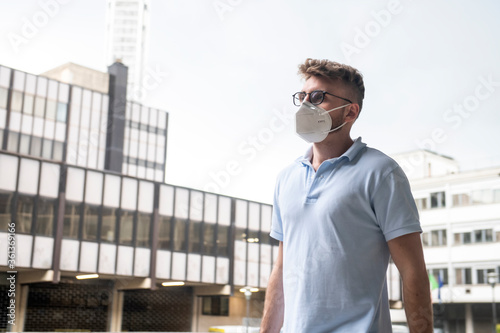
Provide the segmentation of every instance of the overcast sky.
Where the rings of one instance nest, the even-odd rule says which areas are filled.
[[[297,65],[307,58],[326,58],[355,66],[364,74],[366,91],[363,110],[352,131],[352,138],[360,136],[370,146],[391,154],[425,148],[454,158],[466,169],[500,166],[500,37],[500,3],[494,0],[468,1],[419,0],[362,1],[208,0],[151,0],[151,36],[147,70],[159,77],[159,85],[148,92],[145,104],[167,110],[170,116],[165,182],[270,203],[277,173],[307,149],[308,145],[294,134],[292,94],[301,90],[303,84],[296,75]],[[37,74],[67,62],[72,62],[103,71],[107,68],[105,56],[105,0],[60,0],[50,19],[20,44],[12,43],[13,35],[23,36],[23,27],[50,3],[58,0],[0,1],[0,64]]]

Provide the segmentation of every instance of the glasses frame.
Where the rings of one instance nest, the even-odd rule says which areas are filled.
[[[322,97],[320,102],[316,103],[313,103],[310,98],[310,102],[314,105],[318,105],[322,103],[326,94],[333,96],[346,101],[352,104],[354,103],[348,99],[332,94],[326,91],[320,90],[315,90],[309,93],[303,92],[304,91],[294,93],[292,96],[294,105],[296,106],[300,106],[302,104],[297,105],[296,102],[296,96],[299,94],[305,94],[304,99],[304,101],[307,97],[307,95],[312,96],[310,95],[314,93],[321,92],[322,93]]]

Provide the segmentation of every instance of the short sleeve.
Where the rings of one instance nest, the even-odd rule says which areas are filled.
[[[271,229],[270,236],[279,241],[283,241],[283,228],[280,209],[279,204],[279,179],[276,184],[275,189],[273,203],[272,224]]]
[[[411,233],[418,232],[422,232],[419,220],[418,212],[410,187],[407,177],[399,166],[398,166],[383,178],[375,191],[372,202],[378,224],[383,232],[386,241]]]

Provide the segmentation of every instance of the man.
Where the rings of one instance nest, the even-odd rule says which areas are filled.
[[[284,333],[379,332],[392,332],[386,282],[386,273],[390,255],[398,268],[403,282],[403,298],[410,332],[432,332],[432,312],[429,283],[426,271],[420,237],[421,230],[417,211],[406,176],[396,162],[379,151],[368,147],[359,138],[353,141],[350,136],[350,131],[361,110],[364,96],[364,86],[361,74],[353,67],[326,60],[307,59],[299,68],[299,73],[305,80],[303,91],[293,95],[295,105],[299,106],[296,116],[296,132],[312,145],[305,155],[283,170],[278,177],[275,193],[271,236],[280,241],[279,254],[268,284],[261,333],[278,333],[283,324]]]

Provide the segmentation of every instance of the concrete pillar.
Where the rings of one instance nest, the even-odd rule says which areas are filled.
[[[474,326],[473,319],[472,308],[470,303],[466,303],[468,304],[465,304],[465,332],[468,333],[474,333]]]
[[[112,300],[111,304],[108,308],[108,332],[121,332],[122,317],[123,311],[123,306],[124,298],[123,291],[118,290],[116,286],[113,288]]]
[[[16,292],[15,290],[16,295],[15,300],[16,300],[15,309],[15,325],[8,325],[7,331],[16,332],[24,332],[24,324],[26,315],[29,287],[28,285],[21,285],[17,279],[16,284]]]

